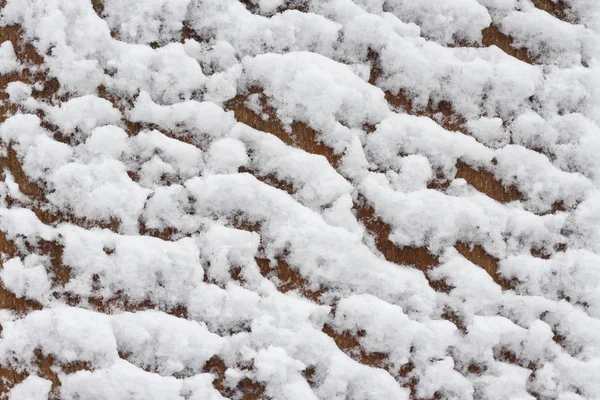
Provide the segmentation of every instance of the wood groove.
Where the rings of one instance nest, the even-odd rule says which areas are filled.
[[[464,179],[472,186],[480,192],[497,201],[504,204],[515,201],[524,201],[525,197],[516,187],[512,186],[507,188],[498,181],[491,172],[481,169],[476,169],[459,159],[456,164],[457,172],[455,178],[460,178]]]
[[[514,39],[510,36],[504,33],[496,26],[492,24],[482,31],[482,43],[484,47],[488,47],[495,45],[507,54],[519,60],[529,64],[534,64],[535,60],[529,55],[529,51],[525,47],[517,48],[514,45]]]
[[[568,16],[568,6],[564,0],[531,0],[535,7],[541,10],[545,11],[554,16],[554,17],[563,21],[570,22]]]

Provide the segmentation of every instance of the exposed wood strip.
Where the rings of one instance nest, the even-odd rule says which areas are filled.
[[[498,181],[491,172],[481,169],[476,169],[459,159],[456,165],[457,170],[456,177],[464,179],[472,186],[479,191],[485,194],[491,198],[501,203],[508,203],[514,201],[523,201],[525,198],[523,194],[515,187],[511,187],[507,188]]]
[[[510,36],[504,33],[496,26],[492,24],[482,31],[482,42],[483,46],[488,47],[495,45],[509,55],[514,57],[524,62],[531,64],[535,63],[534,59],[530,56],[528,51],[525,47],[519,48],[514,47],[514,39]]]
[[[562,0],[531,0],[535,7],[539,9],[547,12],[557,18],[561,20],[569,22],[568,19],[568,7],[566,3]]]

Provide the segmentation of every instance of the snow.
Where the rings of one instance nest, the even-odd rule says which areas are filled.
[[[193,135],[199,135],[203,134],[217,137],[221,137],[235,124],[235,120],[231,114],[226,112],[220,107],[210,101],[200,102],[192,100],[180,102],[176,104],[165,106],[154,103],[148,92],[142,91],[139,95],[134,106],[130,111],[128,117],[133,122],[144,122],[158,125],[170,131],[176,131],[178,126],[185,126],[187,132]]]
[[[47,197],[50,203],[59,208],[68,208],[72,210],[75,216],[89,218],[93,220],[108,222],[112,216],[122,221],[124,228],[130,230],[137,225],[137,217],[140,215],[150,191],[141,187],[133,182],[127,174],[125,166],[119,161],[113,159],[91,164],[84,164],[77,162],[70,162],[53,171],[48,177],[48,183],[55,191]]]
[[[385,2],[386,10],[396,15],[405,21],[415,23],[419,25],[424,36],[433,40],[446,44],[452,43],[456,40],[464,40],[478,43],[481,39],[481,31],[490,24],[491,19],[486,8],[474,0],[465,0],[453,1],[447,0],[437,1],[433,0],[417,2],[402,0]]]
[[[51,388],[51,382],[45,379],[35,376],[29,376],[22,382],[9,391],[8,396],[8,400],[42,400],[47,399]]]
[[[528,47],[533,55],[548,63],[553,63],[563,66],[579,65],[582,61],[587,61],[589,57],[594,57],[598,48],[598,38],[585,29],[583,25],[574,25],[558,20],[542,10],[532,8],[526,12],[510,11],[500,22],[500,26],[508,33],[518,38],[514,44],[518,47]],[[588,34],[592,35],[589,39]]]
[[[123,360],[118,360],[110,367],[92,372],[84,371],[74,374],[65,377],[60,392],[62,398],[72,400],[70,399],[86,398],[91,400],[112,398],[147,399],[181,400],[182,382],[173,377],[165,377],[145,371]]]
[[[51,289],[51,283],[47,273],[43,265],[36,263],[36,255],[31,255],[25,260],[26,266],[19,258],[14,258],[4,263],[3,268],[0,272],[0,278],[5,287],[15,294],[18,297],[25,297],[40,301],[43,301]]]
[[[207,167],[209,171],[217,174],[222,173],[236,173],[240,167],[245,166],[249,161],[244,143],[236,139],[230,138],[224,138],[215,141],[212,143],[207,155]]]
[[[15,103],[19,103],[22,101],[26,100],[31,96],[32,90],[31,86],[20,82],[9,82],[6,88],[6,92],[9,96],[11,102]]]
[[[17,59],[12,43],[9,41],[4,41],[0,46],[0,73],[4,75],[12,72],[17,71],[21,68],[20,64]]]
[[[103,2],[103,17],[110,28],[118,33],[122,41],[148,44],[152,42],[161,42],[175,39],[182,26],[189,0],[170,1],[166,0],[139,4],[128,2],[122,2],[113,0]]]
[[[121,117],[120,112],[112,106],[110,102],[92,95],[88,95],[72,99],[63,103],[59,106],[45,108],[44,110],[53,124],[57,125],[62,132],[70,134],[77,130],[86,133],[99,126],[113,124],[119,121]]]
[[[253,86],[263,87],[267,96],[272,99],[280,119],[285,122],[293,119],[305,122],[315,129],[329,131],[336,120],[351,127],[356,127],[363,123],[377,123],[389,113],[382,91],[371,86],[356,76],[347,66],[332,61],[321,55],[305,52],[290,52],[282,55],[274,54],[266,54],[241,60],[244,70],[243,84],[247,88]],[[305,117],[310,114],[310,119]]]
[[[117,342],[118,350],[126,354],[133,354],[128,360],[141,368],[154,370],[161,375],[170,375],[184,371],[195,374],[200,373],[205,362],[214,355],[220,353],[221,349],[225,343],[225,339],[208,331],[206,327],[196,322],[184,320],[155,311],[147,311],[131,314],[122,314],[115,317],[112,322],[112,328]],[[153,364],[147,364],[148,360],[153,360]],[[166,333],[164,327],[170,327]],[[175,349],[173,343],[177,343]]]
[[[339,199],[346,194],[351,194],[353,188],[351,184],[341,177],[323,156],[319,156],[288,146],[276,137],[251,128],[243,124],[236,124],[231,133],[242,141],[252,153],[252,158],[250,162],[251,167],[261,175],[275,174],[279,180],[294,182],[294,197],[304,205],[316,209],[329,205]],[[298,169],[296,165],[304,165],[303,169]]]
[[[489,147],[496,148],[501,148],[508,144],[510,139],[510,133],[505,130],[502,125],[503,122],[501,118],[492,118],[481,117],[481,118],[472,120],[467,122],[467,127],[471,135],[477,139],[477,141]],[[513,130],[513,138],[515,134]]]
[[[307,399],[318,399],[300,373],[307,367],[303,363],[290,357],[283,348],[271,346],[265,349],[261,349],[256,355],[254,359],[255,365],[257,369],[257,380],[268,383],[266,394],[274,398],[294,400]]]
[[[541,398],[572,399],[599,398],[600,338],[600,160],[600,6],[592,0],[565,0],[565,21],[525,0],[348,0],[285,2],[278,0],[147,0],[139,2],[104,0],[99,15],[90,0],[6,0],[0,26],[19,24],[24,35],[0,43],[0,74],[4,80],[0,129],[0,283],[11,295],[0,315],[0,366],[24,373],[0,399],[210,399],[237,398],[248,380],[273,399]],[[483,30],[492,24],[526,50],[533,63],[521,61],[495,46],[484,47]],[[37,67],[26,60],[17,42],[29,42],[45,62]],[[38,357],[51,357],[59,384],[42,374]],[[44,76],[59,82],[57,93],[40,95]],[[506,201],[493,192],[500,185],[520,192]],[[449,108],[455,123],[451,130],[443,121]],[[86,367],[74,373],[67,367],[78,361]],[[34,304],[35,310],[16,310],[18,304]],[[250,111],[264,118],[254,125]],[[207,366],[222,361],[224,370]],[[429,252],[431,261],[417,260]]]
[[[36,348],[41,348],[45,354],[52,355],[66,362],[77,361],[87,361],[99,367],[108,366],[115,362],[118,358],[115,338],[108,323],[108,316],[90,311],[74,308],[57,307],[50,310],[36,311],[22,319],[3,325],[3,339],[0,345],[0,356],[5,363],[11,354],[18,354],[22,362],[28,362],[32,359]]]

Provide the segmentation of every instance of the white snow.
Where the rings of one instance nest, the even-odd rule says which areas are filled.
[[[112,106],[110,102],[92,95],[88,95],[73,99],[63,103],[59,106],[45,108],[44,110],[49,117],[50,121],[59,127],[62,132],[70,134],[76,130],[80,130],[86,134],[96,127],[104,125],[113,124],[119,121],[121,117],[120,112]]]
[[[48,398],[52,383],[45,379],[35,376],[29,376],[22,382],[10,390],[8,397],[9,400],[43,400]]]
[[[20,59],[23,50],[8,40],[0,44],[0,74],[5,82],[0,129],[0,282],[18,301],[35,300],[43,309],[0,311],[0,365],[28,375],[5,395],[9,400],[42,399],[55,395],[65,399],[224,399],[246,378],[265,388],[263,396],[279,399],[407,399],[412,397],[455,399],[591,399],[600,397],[600,272],[600,3],[590,0],[564,0],[565,22],[535,7],[531,0],[354,0],[308,1],[250,0],[252,12],[239,0],[105,0],[99,16],[89,0],[6,0],[0,26],[17,24],[45,62],[39,67]],[[233,97],[250,93],[243,105],[261,116],[263,94],[288,139],[251,127],[245,108],[229,109]],[[492,24],[526,50],[533,64],[516,59],[495,46],[483,47],[482,31]],[[440,261],[421,268],[384,259],[404,256],[388,247],[422,247]],[[38,376],[37,353],[52,358],[60,386]],[[40,97],[41,83],[29,78],[45,75],[58,80],[61,89],[52,97]],[[494,200],[495,183],[516,188],[523,196],[510,202]],[[462,127],[448,131],[436,109],[443,100]],[[363,200],[389,229],[372,229],[358,207]],[[351,336],[360,349],[339,348],[327,329]],[[479,183],[472,177],[457,178],[460,162],[487,173]],[[224,377],[205,371],[210,359],[225,362]],[[317,145],[293,124],[298,121],[316,132]],[[54,263],[59,256],[68,281],[57,282]],[[71,373],[60,368],[78,360],[90,368]],[[448,180],[447,188],[431,188],[435,180]],[[471,247],[470,253],[454,248],[459,242]],[[433,289],[442,279],[450,290]],[[330,148],[335,164],[320,150]],[[279,124],[264,115],[264,126]],[[476,258],[485,250],[488,264]]]
[[[51,288],[51,283],[43,264],[36,262],[36,256],[32,255],[27,258],[24,263],[16,257],[4,263],[2,270],[0,272],[0,278],[5,287],[19,297],[25,297],[40,301],[43,301],[44,297],[47,296]]]
[[[0,73],[4,75],[16,71],[18,71],[21,67],[16,57],[13,46],[11,42],[7,40],[0,45]]]
[[[32,90],[31,86],[20,82],[9,82],[6,88],[6,92],[9,96],[12,103],[19,103],[22,101],[26,100],[31,96]]]

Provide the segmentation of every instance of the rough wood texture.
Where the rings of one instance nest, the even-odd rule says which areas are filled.
[[[566,3],[562,0],[532,0],[532,2],[536,8],[543,10],[549,13],[559,19],[567,21],[568,19],[568,7]]]
[[[456,166],[457,169],[456,178],[460,178],[465,179],[468,183],[479,191],[496,200],[501,203],[506,203],[514,201],[524,200],[524,196],[514,187],[506,188],[495,178],[491,172],[480,169],[476,169],[470,166],[462,160],[458,160]]]
[[[508,54],[526,63],[533,64],[534,61],[529,54],[527,48],[515,48],[513,45],[514,39],[502,32],[499,28],[494,25],[490,25],[489,27],[483,30],[482,35],[483,35],[482,44],[487,47],[494,45],[496,46]]]

